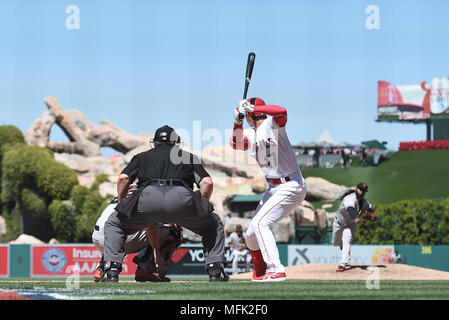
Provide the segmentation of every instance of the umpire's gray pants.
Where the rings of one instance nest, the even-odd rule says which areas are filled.
[[[124,244],[128,235],[140,230],[143,228],[156,223],[174,223],[186,228],[201,236],[206,265],[212,263],[225,261],[224,252],[225,243],[224,228],[221,220],[215,212],[199,217],[196,211],[195,204],[190,191],[186,188],[181,186],[148,186],[143,191],[138,201],[137,212],[132,214],[129,219],[114,212],[105,223],[105,227],[104,262],[111,262],[122,263],[125,255]]]
[[[150,244],[145,230],[141,230],[139,231],[128,235],[124,245],[125,254],[135,253],[148,246],[150,246]],[[100,231],[95,230],[92,235],[92,239],[93,243],[100,252],[104,253],[104,231],[100,229]]]

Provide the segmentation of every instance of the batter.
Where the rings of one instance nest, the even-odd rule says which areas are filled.
[[[252,98],[247,100],[241,100],[234,112],[234,124],[233,135],[230,142],[233,149],[248,150],[254,156],[270,183],[266,193],[256,209],[249,227],[246,233],[246,242],[254,264],[253,281],[258,282],[277,282],[286,280],[285,267],[281,264],[275,238],[269,226],[279,221],[304,200],[306,193],[306,185],[298,166],[295,155],[288,138],[285,127],[287,122],[287,112],[285,108],[275,105],[266,105],[261,98]],[[250,128],[243,130],[243,121],[240,117],[241,113],[245,115]]]

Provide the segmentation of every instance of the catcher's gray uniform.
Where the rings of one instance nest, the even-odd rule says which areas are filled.
[[[372,206],[367,199],[363,197],[360,205],[357,199],[356,192],[354,192],[344,197],[335,216],[333,226],[333,233],[332,242],[334,246],[339,246],[342,251],[342,257],[340,263],[341,266],[347,266],[350,262],[350,255],[352,238],[357,226],[354,218],[350,216],[347,208],[351,207],[355,209],[357,213],[357,217],[360,217],[363,212],[368,210],[372,210]]]

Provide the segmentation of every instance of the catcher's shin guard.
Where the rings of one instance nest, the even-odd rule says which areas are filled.
[[[249,250],[254,266],[253,274],[253,278],[256,278],[265,275],[267,266],[263,258],[262,254],[260,250]]]
[[[94,282],[100,282],[102,277],[103,277],[104,271],[104,257],[103,255],[101,259],[98,263],[95,270],[94,275]]]

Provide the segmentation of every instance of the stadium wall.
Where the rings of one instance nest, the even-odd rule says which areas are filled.
[[[81,277],[91,277],[102,254],[91,244],[72,243],[74,244],[44,245],[24,245],[4,244],[0,245],[0,277],[66,277],[76,272]],[[449,245],[395,245],[353,245],[351,263],[355,265],[383,265],[392,263],[391,254],[397,250],[401,256],[402,262],[410,265],[434,269],[449,272]],[[278,244],[281,262],[286,266],[310,263],[325,263],[338,264],[340,257],[340,248],[328,245],[304,245]],[[203,249],[201,244],[183,244],[174,255],[172,259],[175,263],[167,267],[170,275],[188,276],[193,275],[205,275]],[[136,266],[132,261],[133,255],[128,255],[125,259],[121,276],[133,276]],[[232,254],[226,247],[225,254],[227,262],[226,272],[231,273],[232,263]],[[242,257],[239,261],[239,272],[245,272],[245,262]]]

